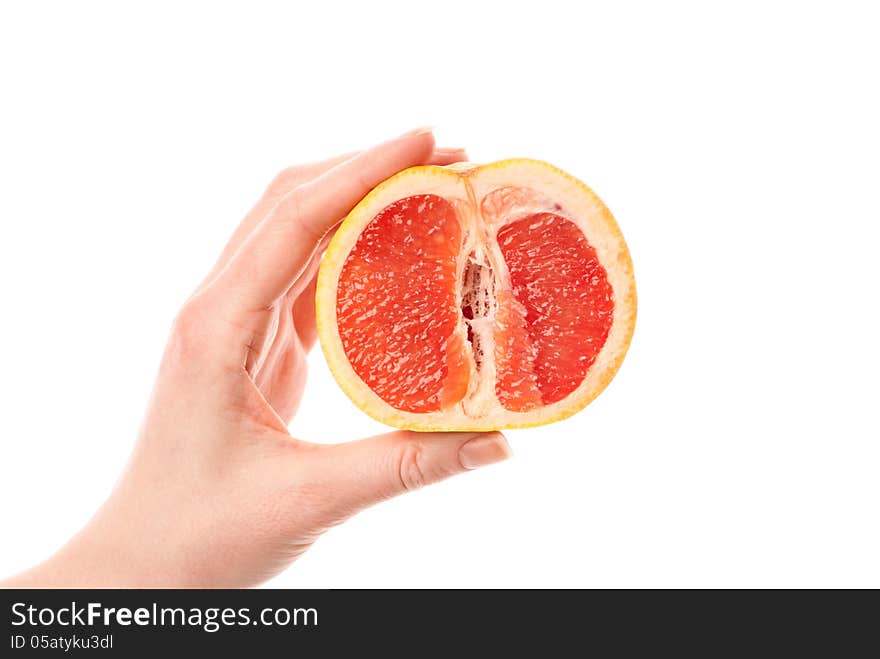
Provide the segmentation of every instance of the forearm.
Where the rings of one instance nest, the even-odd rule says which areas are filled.
[[[129,521],[120,523],[113,510],[113,504],[108,502],[88,524],[54,554],[38,565],[0,582],[0,587],[17,588],[183,587],[205,585],[204,579],[182,559],[186,556],[175,543],[144,540],[145,529],[136,521],[136,514]]]

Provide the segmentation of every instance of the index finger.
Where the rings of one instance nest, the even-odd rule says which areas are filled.
[[[429,129],[421,129],[369,149],[333,167],[315,179],[285,194],[254,230],[220,274],[214,284],[233,295],[244,311],[265,309],[287,292],[306,268],[324,235],[346,215],[371,189],[390,176],[408,167],[424,163],[432,153],[435,141]]]

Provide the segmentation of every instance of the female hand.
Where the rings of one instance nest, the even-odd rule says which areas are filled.
[[[282,171],[236,230],[212,271],[182,308],[174,324],[140,434],[127,468],[111,495],[85,528],[48,561],[6,582],[4,586],[185,586],[236,587],[258,584],[283,569],[309,547],[321,533],[365,507],[423,485],[509,457],[509,447],[501,434],[395,432],[350,443],[316,444],[292,438],[286,429],[301,399],[306,377],[306,354],[315,342],[314,291],[319,258],[335,226],[373,186],[405,167],[427,163],[446,164],[466,158],[462,150],[436,149],[430,130],[417,130],[363,152]]]

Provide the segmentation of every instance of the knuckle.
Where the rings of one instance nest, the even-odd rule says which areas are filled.
[[[254,342],[253,333],[231,316],[233,312],[210,286],[186,301],[175,316],[163,357],[163,365],[194,374],[210,372],[216,374],[222,371],[240,371],[245,363],[248,349]]]
[[[309,206],[307,202],[310,191],[307,186],[300,186],[288,192],[284,197],[282,202],[285,206],[283,214],[287,221],[293,224],[296,228],[306,239],[317,242],[322,238],[324,232],[315,226],[315,221],[308,209]]]
[[[424,461],[424,454],[421,448],[417,442],[412,442],[403,445],[399,452],[398,456],[397,469],[401,486],[404,491],[413,491],[421,488],[429,482],[425,468]]]
[[[174,320],[173,326],[175,333],[189,333],[202,322],[204,313],[202,300],[196,298],[191,298],[185,302],[178,312]]]
[[[172,327],[172,346],[178,352],[190,354],[202,345],[208,332],[209,318],[209,313],[206,302],[203,297],[197,295],[185,302],[174,319]]]
[[[277,173],[267,187],[266,192],[266,196],[281,196],[287,193],[297,184],[299,177],[299,167],[295,166],[283,169]]]

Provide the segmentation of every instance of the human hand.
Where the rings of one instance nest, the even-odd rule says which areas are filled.
[[[174,324],[140,434],[130,461],[113,492],[86,527],[48,561],[4,583],[8,586],[240,587],[258,584],[287,567],[327,529],[374,503],[447,477],[509,457],[508,443],[500,433],[417,433],[401,431],[343,444],[315,444],[291,437],[286,427],[297,410],[305,386],[307,353],[315,342],[314,291],[319,259],[336,225],[373,186],[405,167],[427,163],[448,164],[466,158],[462,150],[435,149],[432,133],[421,129],[363,152],[282,171],[236,230],[213,269],[183,307]]]

